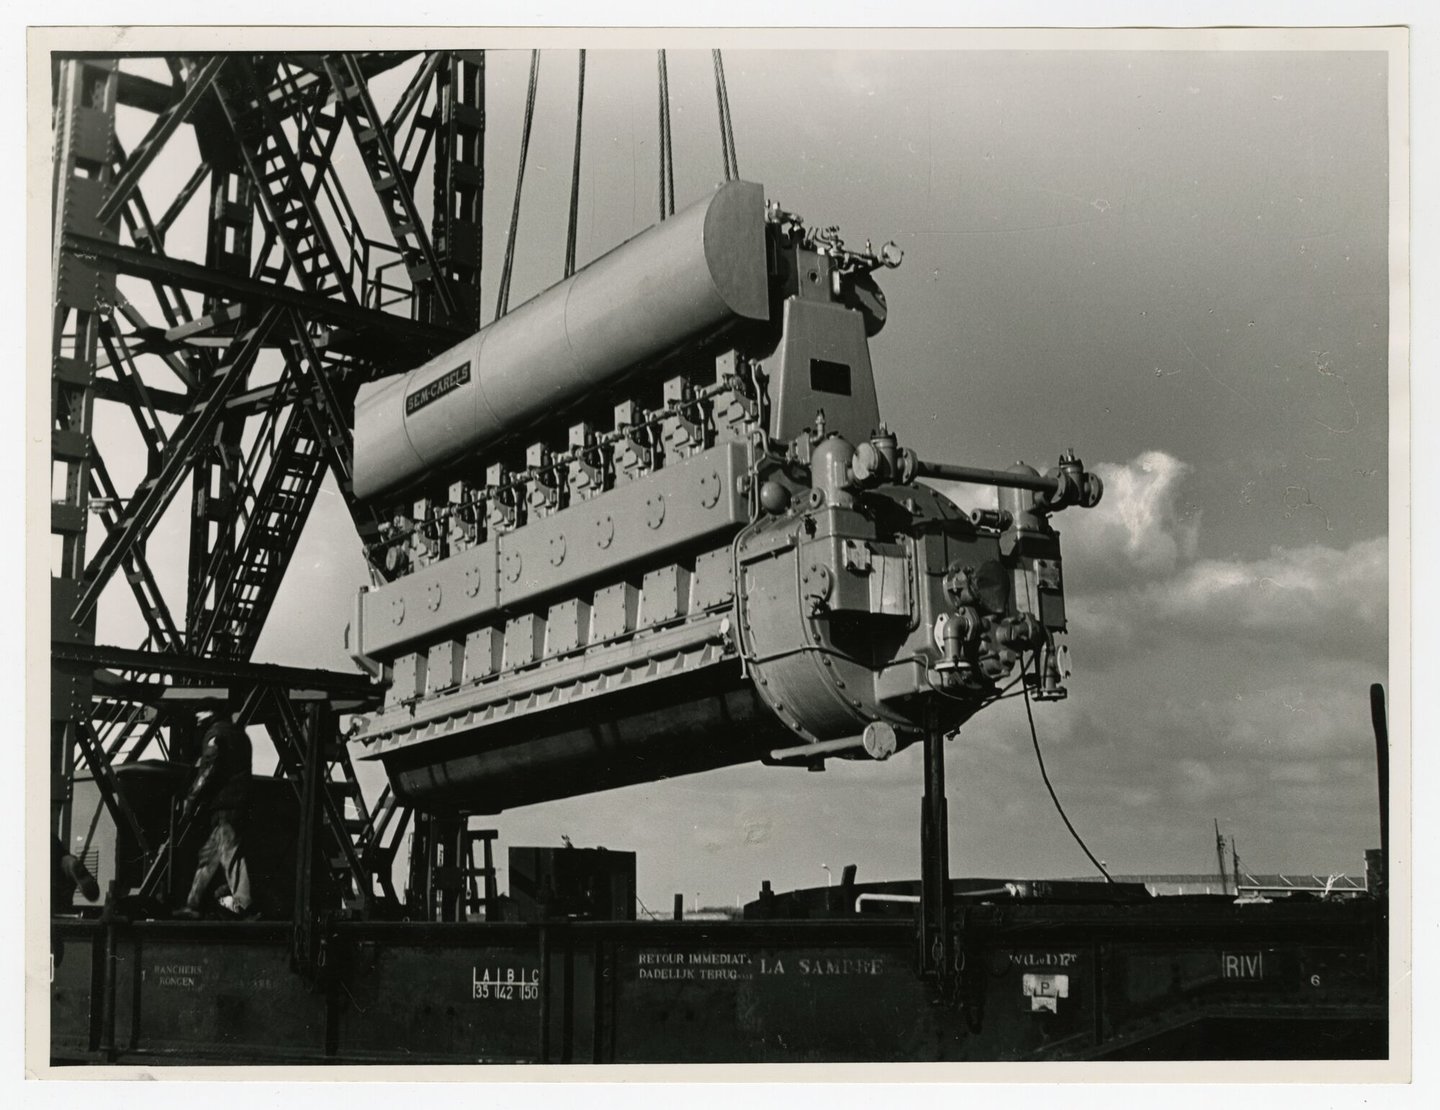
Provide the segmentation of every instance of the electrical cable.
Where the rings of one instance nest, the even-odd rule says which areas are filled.
[[[586,51],[582,48],[579,52],[576,122],[567,240],[563,275],[568,278],[575,272],[581,163],[583,114],[585,83]]]
[[[1069,819],[1050,781],[1039,744],[1030,701],[1028,685],[1022,685],[1026,714],[1035,753],[1043,781],[1058,812],[1071,835],[1091,862],[1100,872],[1108,883],[1114,883],[1114,879],[1102,864],[1090,850]]]
[[[1025,675],[1025,670],[1022,664],[1021,673],[1009,682],[996,693],[996,699],[1007,695],[1019,683],[1023,682]]]
[[[513,268],[524,179],[534,115],[540,59],[540,51],[532,49],[515,193],[505,255],[497,300],[496,319],[508,312],[511,279]]]

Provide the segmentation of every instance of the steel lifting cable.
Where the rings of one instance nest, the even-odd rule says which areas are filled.
[[[726,129],[725,112],[725,101],[721,73],[721,58],[719,49],[713,49],[712,54],[712,64],[714,71],[716,96],[720,138],[722,146],[722,158],[724,177],[726,181],[732,180],[731,151]]]
[[[657,60],[659,99],[659,197],[660,217],[662,221],[674,213],[673,153],[668,85],[668,70],[666,50],[657,50]]]
[[[666,194],[669,214],[673,216],[675,209],[673,130],[668,81],[668,60],[662,51],[662,71],[664,86],[666,164]]]
[[[520,213],[521,198],[534,115],[540,58],[540,50],[532,50],[514,200],[497,301],[496,318],[503,316],[508,310],[509,297]]]
[[[576,122],[568,227],[564,271],[564,276],[568,277],[575,273],[581,162],[584,94],[585,84],[586,51],[582,48],[579,52]]]
[[[665,192],[666,145],[665,138],[666,92],[664,51],[660,49],[657,53],[657,103],[658,107],[657,140],[659,155],[659,173],[658,194],[659,218],[662,222],[666,217]]]
[[[724,73],[722,55],[720,49],[712,49],[712,59],[716,85],[717,108],[724,166],[725,179],[728,181],[739,177],[738,165],[728,97],[728,89]]]

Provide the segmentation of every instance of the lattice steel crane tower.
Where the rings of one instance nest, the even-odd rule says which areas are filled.
[[[388,794],[368,809],[335,728],[336,711],[368,704],[374,695],[367,676],[255,664],[250,659],[321,483],[331,474],[362,539],[375,535],[375,518],[352,497],[349,425],[358,385],[411,364],[479,328],[485,119],[484,52],[437,51],[425,53],[169,56],[163,81],[157,60],[92,55],[53,58],[52,592],[51,806],[54,831],[67,840],[76,771],[92,774],[118,827],[129,828],[152,861],[164,855],[117,788],[120,768],[160,749],[177,761],[193,758],[197,708],[224,700],[245,724],[265,726],[285,772],[298,782],[312,749],[324,782],[315,797],[329,858],[354,895],[394,895],[389,874],[406,818]],[[190,512],[183,588],[162,590],[146,546],[168,509]],[[143,643],[97,643],[96,607],[107,590],[131,592],[147,628]],[[132,426],[144,444],[144,467],[133,487],[120,476],[132,458],[108,458],[100,417]],[[409,78],[386,115],[377,108],[370,82],[395,69]],[[334,156],[343,140],[357,151],[366,175],[342,179]],[[121,113],[144,117],[143,137],[126,150],[116,134]],[[170,235],[199,211],[203,237]]]

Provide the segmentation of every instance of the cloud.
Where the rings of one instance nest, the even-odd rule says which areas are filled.
[[[1143,592],[1145,604],[1159,620],[1212,634],[1233,635],[1236,630],[1252,634],[1314,637],[1319,635],[1343,640],[1360,632],[1384,631],[1387,620],[1388,574],[1388,538],[1377,537],[1340,549],[1312,545],[1301,548],[1274,548],[1269,556],[1258,560],[1206,560],[1198,562],[1167,582],[1147,585]]]
[[[1388,590],[1388,538],[1381,536],[1340,549],[1313,544],[1294,548],[1277,547],[1261,558],[1197,559],[1201,514],[1187,503],[1184,486],[1194,467],[1165,451],[1151,450],[1125,463],[1096,463],[1093,468],[1106,482],[1101,504],[1092,510],[1072,509],[1054,518],[1062,539],[1073,628],[1090,649],[1098,646],[1106,658],[1120,658],[1176,635],[1268,642],[1283,638],[1329,654],[1383,658],[1387,628]],[[965,508],[995,505],[994,488],[936,482],[935,486]]]
[[[1193,722],[1192,730],[1213,754],[1236,758],[1293,759],[1314,761],[1324,757],[1350,757],[1368,751],[1368,703],[1365,697],[1365,684],[1354,671],[1339,664],[1313,671],[1309,681],[1275,681],[1272,675],[1257,676],[1261,681],[1234,691],[1216,691],[1211,695],[1193,696],[1187,714]]]
[[[1187,506],[1180,495],[1183,482],[1194,468],[1164,451],[1151,450],[1124,464],[1100,462],[1089,467],[1103,479],[1106,488],[1100,505],[1088,510],[1072,509],[1052,518],[1061,535],[1068,577],[1083,582],[1091,589],[1131,584],[1137,577],[1148,578],[1169,574],[1195,554],[1201,514]],[[965,510],[997,507],[996,487],[938,480],[926,481]]]
[[[1257,648],[1293,652],[1304,649],[1321,658],[1384,661],[1388,630],[1388,540],[1383,535],[1339,549],[1315,544],[1291,548],[1275,547],[1259,558],[1196,558],[1200,535],[1200,514],[1188,508],[1184,486],[1192,466],[1162,451],[1149,451],[1124,464],[1096,464],[1107,488],[1100,507],[1060,516],[1074,642],[1091,665],[1114,666],[1180,638],[1245,650]]]
[[[1085,589],[1089,582],[1073,572],[1066,578],[1073,592],[1069,605],[1074,645],[1092,666],[1113,666],[1130,662],[1136,655],[1179,640],[1237,652],[1270,652],[1292,657],[1302,652],[1312,659],[1384,661],[1388,653],[1388,539],[1378,536],[1341,549],[1310,545],[1298,548],[1276,548],[1259,559],[1205,559],[1193,563],[1164,578],[1106,590]]]
[[[1093,588],[1132,583],[1137,578],[1152,578],[1173,573],[1180,564],[1194,557],[1199,537],[1200,511],[1187,507],[1181,496],[1182,485],[1193,467],[1164,451],[1151,450],[1124,464],[1096,463],[1092,468],[1106,484],[1101,504],[1090,510],[1070,510],[1055,520],[1064,537],[1063,550],[1069,578]]]

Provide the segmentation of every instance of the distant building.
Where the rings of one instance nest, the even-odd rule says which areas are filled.
[[[691,921],[722,921],[737,920],[743,918],[743,912],[739,907],[725,906],[706,906],[696,910],[686,910],[684,914],[684,920]]]
[[[1267,897],[1304,893],[1317,896],[1362,894],[1366,892],[1365,878],[1346,875],[1262,874],[1257,876],[1242,871],[1239,887],[1240,894],[1257,894]],[[1112,876],[1116,882],[1144,884],[1156,896],[1235,893],[1234,878],[1216,873],[1202,874],[1145,874]],[[1104,882],[1102,877],[1082,876],[1078,881]]]

